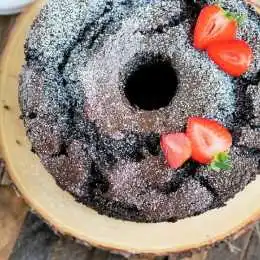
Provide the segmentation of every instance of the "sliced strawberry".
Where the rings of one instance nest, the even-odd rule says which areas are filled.
[[[203,164],[207,164],[211,163],[216,155],[220,153],[228,151],[232,144],[232,137],[229,131],[223,126],[217,122],[218,121],[197,117],[192,117],[188,119],[187,131],[187,135],[191,141],[192,151],[192,157],[194,160]]]
[[[199,16],[195,27],[194,36],[194,47],[200,49],[206,49],[209,44],[215,41],[222,41],[236,38],[236,34],[238,25],[238,18],[235,14],[231,14],[231,13],[223,10],[220,6],[216,5],[209,5],[202,9]]]
[[[249,45],[245,41],[241,40],[228,40],[230,41],[219,42],[215,42],[209,45],[207,49],[208,54],[211,59],[224,71],[230,75],[235,76],[240,76],[248,70],[253,57],[252,51]]]
[[[177,169],[183,165],[191,156],[191,144],[189,138],[183,133],[174,133],[170,134],[166,134],[161,136],[161,147],[168,163],[171,168]]]

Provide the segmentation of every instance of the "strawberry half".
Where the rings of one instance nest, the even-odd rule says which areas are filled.
[[[196,24],[194,34],[194,47],[200,49],[206,49],[210,43],[217,41],[223,41],[235,38],[239,21],[241,17],[224,10],[218,5],[211,5],[204,7],[201,11]]]
[[[249,45],[245,41],[241,40],[228,40],[230,41],[219,42],[215,42],[209,45],[207,49],[208,54],[211,59],[224,71],[228,74],[232,76],[240,76],[248,70],[253,57],[252,51]]]
[[[161,136],[161,142],[160,142],[162,150],[170,167],[176,169],[177,169],[183,165],[191,156],[191,152],[192,152],[191,148],[191,144],[189,138],[183,133],[173,133],[171,134],[166,134]]]
[[[192,117],[188,119],[187,131],[187,135],[191,141],[192,151],[192,159],[200,163],[205,164],[213,163],[214,159],[221,159],[221,162],[229,161],[228,158],[224,158],[224,153],[228,151],[232,144],[232,137],[229,131],[223,126],[217,122],[218,121],[197,117]]]

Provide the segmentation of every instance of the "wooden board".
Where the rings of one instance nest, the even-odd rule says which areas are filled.
[[[32,213],[29,213],[26,219],[21,233],[11,256],[9,260],[43,260],[47,259],[54,260],[124,260],[178,260],[182,259],[185,260],[206,260],[206,253],[200,254],[195,254],[191,257],[182,257],[178,256],[170,257],[167,256],[163,257],[152,257],[133,255],[129,255],[129,257],[113,253],[103,250],[81,245],[69,237],[58,236],[40,219]],[[213,260],[218,260],[217,258]]]
[[[30,152],[30,144],[26,136],[23,124],[19,118],[20,112],[17,100],[18,86],[18,77],[23,61],[23,44],[27,30],[42,3],[38,2],[19,18],[17,24],[11,34],[3,56],[0,71],[1,75],[0,88],[0,134],[1,144],[10,174],[14,182],[26,200],[54,229],[78,239],[84,243],[89,243],[96,246],[122,252],[141,253],[160,255],[179,252],[196,250],[199,248],[209,246],[243,229],[260,217],[260,206],[259,202],[260,192],[260,176],[243,191],[227,203],[227,206],[220,209],[212,210],[202,215],[190,218],[174,223],[142,224],[117,220],[99,215],[94,211],[74,201],[73,197],[58,188],[51,176],[47,173],[36,156]]]
[[[22,198],[18,198],[13,190],[7,187],[0,187],[0,244],[0,260],[4,260],[8,258],[12,250],[19,233],[28,209],[26,205],[23,201]]]
[[[257,229],[255,228],[251,229],[246,233],[234,241],[226,241],[204,253],[194,254],[190,257],[181,255],[176,255],[161,257],[129,256],[129,258],[102,250],[84,246],[79,244],[74,240],[69,237],[58,236],[40,219],[36,216],[30,213],[27,217],[21,233],[11,256],[9,260],[38,260],[42,259],[61,260],[112,260],[122,260],[126,259],[133,260],[221,260],[260,260],[260,237],[257,233]]]
[[[16,16],[0,16],[0,54],[5,44],[7,37],[9,29],[10,30],[14,23],[16,18]]]

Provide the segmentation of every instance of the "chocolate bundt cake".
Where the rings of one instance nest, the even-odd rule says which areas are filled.
[[[254,52],[254,59],[248,72],[239,77],[230,77],[209,59],[206,53],[195,49],[192,43],[193,29],[198,15],[202,7],[215,1],[167,0],[67,0],[61,1],[49,0],[33,23],[25,45],[26,64],[21,75],[19,98],[22,114],[27,132],[32,144],[32,151],[38,155],[46,168],[53,176],[60,187],[74,196],[76,200],[106,215],[126,220],[146,222],[173,221],[202,213],[210,209],[223,206],[227,200],[233,197],[259,174],[260,158],[260,49],[260,17],[241,0],[222,0],[223,7],[247,16],[237,35],[248,42]],[[217,173],[195,162],[189,162],[177,170],[167,167],[160,145],[160,134],[167,132],[180,132],[186,127],[187,118],[194,115],[218,120],[232,132],[233,144],[230,152],[233,164],[232,169]]]

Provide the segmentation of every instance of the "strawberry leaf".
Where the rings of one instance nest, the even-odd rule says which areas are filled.
[[[236,20],[239,25],[241,25],[247,18],[247,16],[243,14],[239,14],[225,10],[223,10],[225,17],[231,20]]]
[[[225,3],[221,0],[217,1],[216,3],[221,9],[222,10],[225,17],[231,20],[236,20],[238,24],[238,25],[242,25],[247,18],[247,15],[243,14],[238,14],[240,13],[233,12],[226,10],[222,7],[224,4]]]
[[[222,170],[230,170],[232,168],[230,155],[226,152],[222,152],[215,155],[214,158],[209,167],[209,169],[219,172]]]

